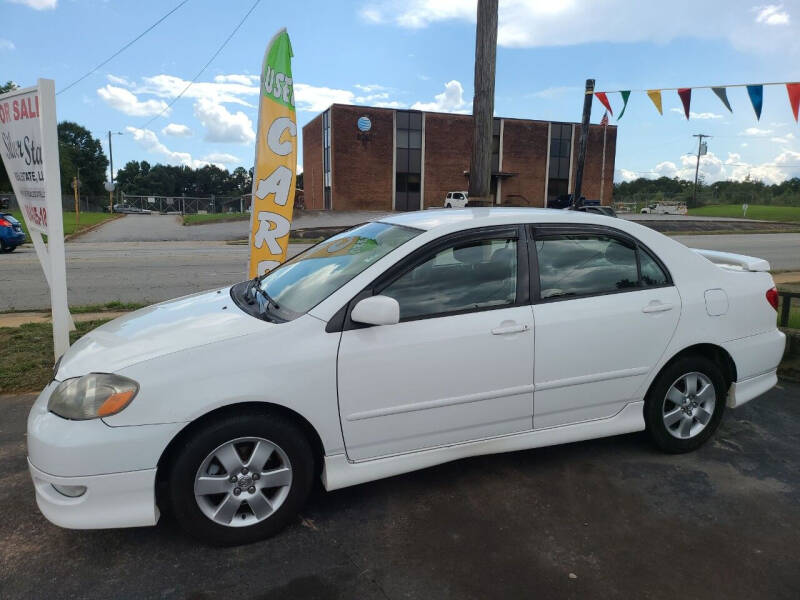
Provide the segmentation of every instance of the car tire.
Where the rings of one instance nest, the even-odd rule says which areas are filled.
[[[701,446],[711,437],[721,421],[724,412],[727,393],[726,381],[718,365],[704,356],[696,355],[680,358],[663,369],[654,382],[645,400],[644,413],[647,431],[653,442],[664,452],[675,454],[693,451]]]
[[[452,205],[449,203],[448,202],[445,206],[445,208],[452,208]]]
[[[5,253],[9,253],[13,252],[16,248],[16,246],[2,246],[1,250]]]
[[[250,411],[226,416],[202,426],[182,443],[170,467],[167,487],[171,511],[182,528],[191,535],[210,544],[227,546],[251,543],[275,535],[291,522],[303,506],[311,490],[315,465],[312,448],[303,430],[292,421],[279,413]],[[268,454],[269,458],[261,469],[256,463]]]

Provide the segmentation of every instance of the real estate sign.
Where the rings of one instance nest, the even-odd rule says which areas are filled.
[[[251,211],[249,277],[263,274],[275,268],[285,260],[291,224],[295,192],[297,152],[297,133],[294,92],[291,66],[292,50],[288,34],[285,28],[277,32],[267,46],[262,65],[258,125],[256,143]]]
[[[40,78],[35,86],[16,90],[0,95],[0,153],[16,197],[50,289],[54,339],[54,350],[56,358],[65,352],[69,345],[68,333],[72,323],[68,308],[67,297],[59,161],[54,81]],[[41,234],[49,236],[46,246]]]

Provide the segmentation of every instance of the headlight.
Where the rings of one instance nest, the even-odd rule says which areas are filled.
[[[64,418],[75,420],[85,420],[109,416],[117,413],[124,409],[132,400],[138,391],[139,387],[135,381],[118,375],[99,373],[92,373],[82,377],[65,380],[55,389],[48,402],[48,410]]]

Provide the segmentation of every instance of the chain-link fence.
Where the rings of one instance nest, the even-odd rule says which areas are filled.
[[[166,214],[240,213],[250,211],[251,194],[239,196],[214,196],[202,197],[180,196],[160,196],[156,195],[138,196],[128,195],[121,192],[114,192],[113,202],[115,206],[124,205]],[[97,196],[81,195],[77,201],[80,212],[109,212],[109,195]],[[19,205],[14,194],[0,193],[0,206],[9,210],[19,210]],[[62,204],[64,212],[74,212],[76,204],[74,195],[62,194]]]

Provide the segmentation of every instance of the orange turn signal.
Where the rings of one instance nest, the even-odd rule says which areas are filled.
[[[135,393],[135,389],[117,393],[112,395],[104,401],[97,411],[97,416],[100,417],[109,416],[117,413],[126,407],[127,405],[132,399]]]

